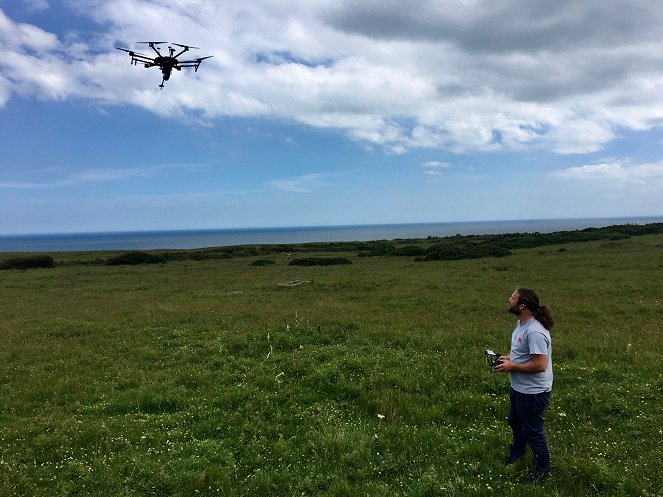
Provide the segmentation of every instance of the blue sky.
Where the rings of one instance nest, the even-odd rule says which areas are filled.
[[[663,6],[649,0],[577,0],[520,2],[515,0],[421,0],[413,10],[404,1],[262,0],[247,2],[192,0],[59,0],[0,1],[0,234],[335,225],[588,217],[663,216]],[[176,72],[161,91],[159,70],[133,66],[116,45],[148,53],[135,42],[156,39],[199,46],[193,57],[212,55],[197,71]]]

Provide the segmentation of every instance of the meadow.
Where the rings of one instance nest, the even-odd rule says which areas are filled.
[[[314,255],[349,259],[349,264],[324,266],[290,265],[286,251],[195,260],[184,258],[157,264],[125,265],[98,264],[98,259],[118,254],[57,253],[53,269],[0,270],[0,495],[5,496],[528,496],[663,496],[661,457],[663,398],[662,392],[663,234],[512,249],[510,255],[459,260],[415,261],[415,257],[384,255],[363,258],[354,250],[325,252],[321,246]],[[522,285],[534,287],[557,320],[552,332],[555,384],[545,421],[552,454],[552,478],[541,486],[526,485],[530,460],[507,468],[498,463],[508,448],[508,376],[492,373],[484,362],[485,347],[506,353],[515,320],[505,309],[510,292]]]

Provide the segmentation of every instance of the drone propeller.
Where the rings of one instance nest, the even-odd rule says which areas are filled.
[[[154,45],[167,43],[169,42],[161,41],[158,42],[154,41],[143,41],[141,42],[136,42],[138,43],[145,44],[149,44]]]
[[[188,50],[189,49],[198,49],[199,47],[190,46],[181,44],[173,43],[171,44],[177,46],[184,48]]]

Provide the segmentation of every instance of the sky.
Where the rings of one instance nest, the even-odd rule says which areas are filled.
[[[570,218],[663,216],[663,3],[646,0],[422,0],[415,2],[388,0],[251,0],[0,0],[0,234],[15,234],[313,226]],[[115,47],[151,54],[139,41],[161,41],[198,46],[179,59],[210,56],[195,70],[176,71],[162,90],[159,69],[131,65],[129,55]]]

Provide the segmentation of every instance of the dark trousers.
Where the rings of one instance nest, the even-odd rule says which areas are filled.
[[[510,392],[510,409],[508,421],[513,433],[513,441],[510,447],[510,457],[519,458],[524,456],[526,445],[530,446],[533,454],[534,472],[547,472],[550,468],[550,456],[544,428],[544,412],[549,402],[550,392],[546,392],[538,394],[523,394],[516,391],[512,388]]]

